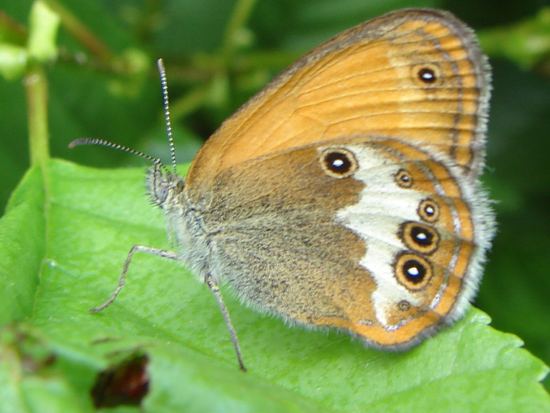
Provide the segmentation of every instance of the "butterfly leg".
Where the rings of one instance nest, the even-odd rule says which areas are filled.
[[[104,309],[108,306],[114,301],[124,285],[126,275],[131,261],[135,252],[144,252],[155,255],[165,258],[176,260],[180,260],[180,256],[176,253],[172,251],[164,250],[146,246],[140,245],[134,245],[131,249],[126,259],[119,281],[118,285],[108,300],[98,307],[90,309],[90,313],[98,312]]]
[[[215,295],[223,317],[230,334],[232,342],[234,346],[238,360],[241,370],[246,372],[247,370],[242,359],[240,348],[237,335],[233,325],[230,318],[229,313],[226,306],[224,302],[218,286],[210,275],[208,275],[205,280],[207,285],[214,295]]]
[[[144,252],[166,258],[180,261],[181,257],[176,253],[172,251],[164,250],[142,245],[134,245],[131,249],[125,261],[118,285],[108,300],[98,307],[90,309],[90,313],[98,312],[104,309],[114,301],[125,284],[125,278],[131,261],[135,252]],[[205,280],[208,287],[212,292],[216,298],[225,322],[230,334],[236,353],[241,370],[246,371],[246,367],[244,365],[236,332],[231,321],[228,311],[218,287],[210,275],[208,275]]]

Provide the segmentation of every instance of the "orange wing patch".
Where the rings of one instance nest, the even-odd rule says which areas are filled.
[[[360,25],[334,38],[302,58],[276,78],[223,124],[205,144],[193,162],[187,181],[188,188],[210,186],[214,176],[224,169],[254,157],[315,142],[319,143],[341,137],[362,136],[396,137],[445,153],[472,177],[477,175],[483,156],[478,153],[485,122],[485,113],[479,113],[488,94],[488,78],[485,61],[477,47],[470,30],[446,13],[433,11],[430,17],[425,13],[416,21],[409,12],[398,12]]]

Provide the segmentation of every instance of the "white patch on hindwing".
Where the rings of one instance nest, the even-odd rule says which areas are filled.
[[[390,325],[388,316],[404,299],[414,306],[421,306],[422,300],[419,294],[410,291],[398,282],[394,274],[394,262],[398,253],[407,249],[398,235],[401,224],[405,221],[418,221],[417,207],[427,195],[398,186],[395,181],[395,175],[403,167],[379,150],[369,145],[345,145],[346,149],[351,150],[357,159],[359,166],[353,177],[366,185],[360,195],[360,200],[357,204],[348,206],[338,211],[335,218],[364,239],[367,247],[365,255],[358,263],[369,271],[377,286],[376,290],[371,293],[376,317],[381,324],[390,330],[399,327]]]

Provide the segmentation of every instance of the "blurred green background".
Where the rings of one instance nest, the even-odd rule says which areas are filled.
[[[106,139],[168,159],[159,82],[154,61],[161,56],[166,60],[172,105],[172,117],[179,162],[189,162],[202,143],[220,123],[277,73],[313,47],[342,30],[388,11],[404,7],[434,7],[450,10],[474,28],[491,60],[494,82],[489,130],[488,165],[483,179],[490,190],[498,215],[499,229],[476,304],[493,318],[493,327],[520,336],[530,351],[550,364],[550,279],[548,266],[550,234],[550,7],[548,0],[417,0],[259,0],[255,1],[205,0],[64,0],[46,2],[63,17],[57,41],[60,46],[58,58],[47,65],[49,85],[49,113],[52,156],[99,167],[121,167],[145,164],[139,158],[103,148],[67,150],[67,144],[76,138],[93,137]],[[10,194],[29,166],[26,96],[23,79],[12,72],[0,77],[0,204],[3,209]],[[5,45],[25,45],[31,0],[0,0],[0,66],[5,58]]]

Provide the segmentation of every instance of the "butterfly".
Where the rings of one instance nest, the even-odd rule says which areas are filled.
[[[472,30],[448,12],[428,9],[404,9],[373,19],[348,30],[321,45],[286,69],[223,123],[197,154],[185,179],[177,174],[172,140],[173,169],[140,152],[97,139],[79,139],[70,145],[100,144],[132,152],[153,161],[146,181],[151,201],[165,212],[169,234],[175,241],[177,252],[139,245],[133,247],[124,266],[118,288],[100,310],[112,302],[120,290],[134,252],[142,251],[183,262],[215,294],[230,333],[241,368],[245,369],[237,337],[219,289],[220,283],[227,284],[244,303],[293,323],[316,328],[337,328],[356,337],[368,346],[386,350],[406,350],[463,316],[476,292],[486,254],[494,234],[495,223],[489,201],[478,180],[484,165],[490,79],[490,68]],[[166,91],[166,75],[161,64],[161,78]],[[165,92],[165,107],[168,114],[168,98]]]

